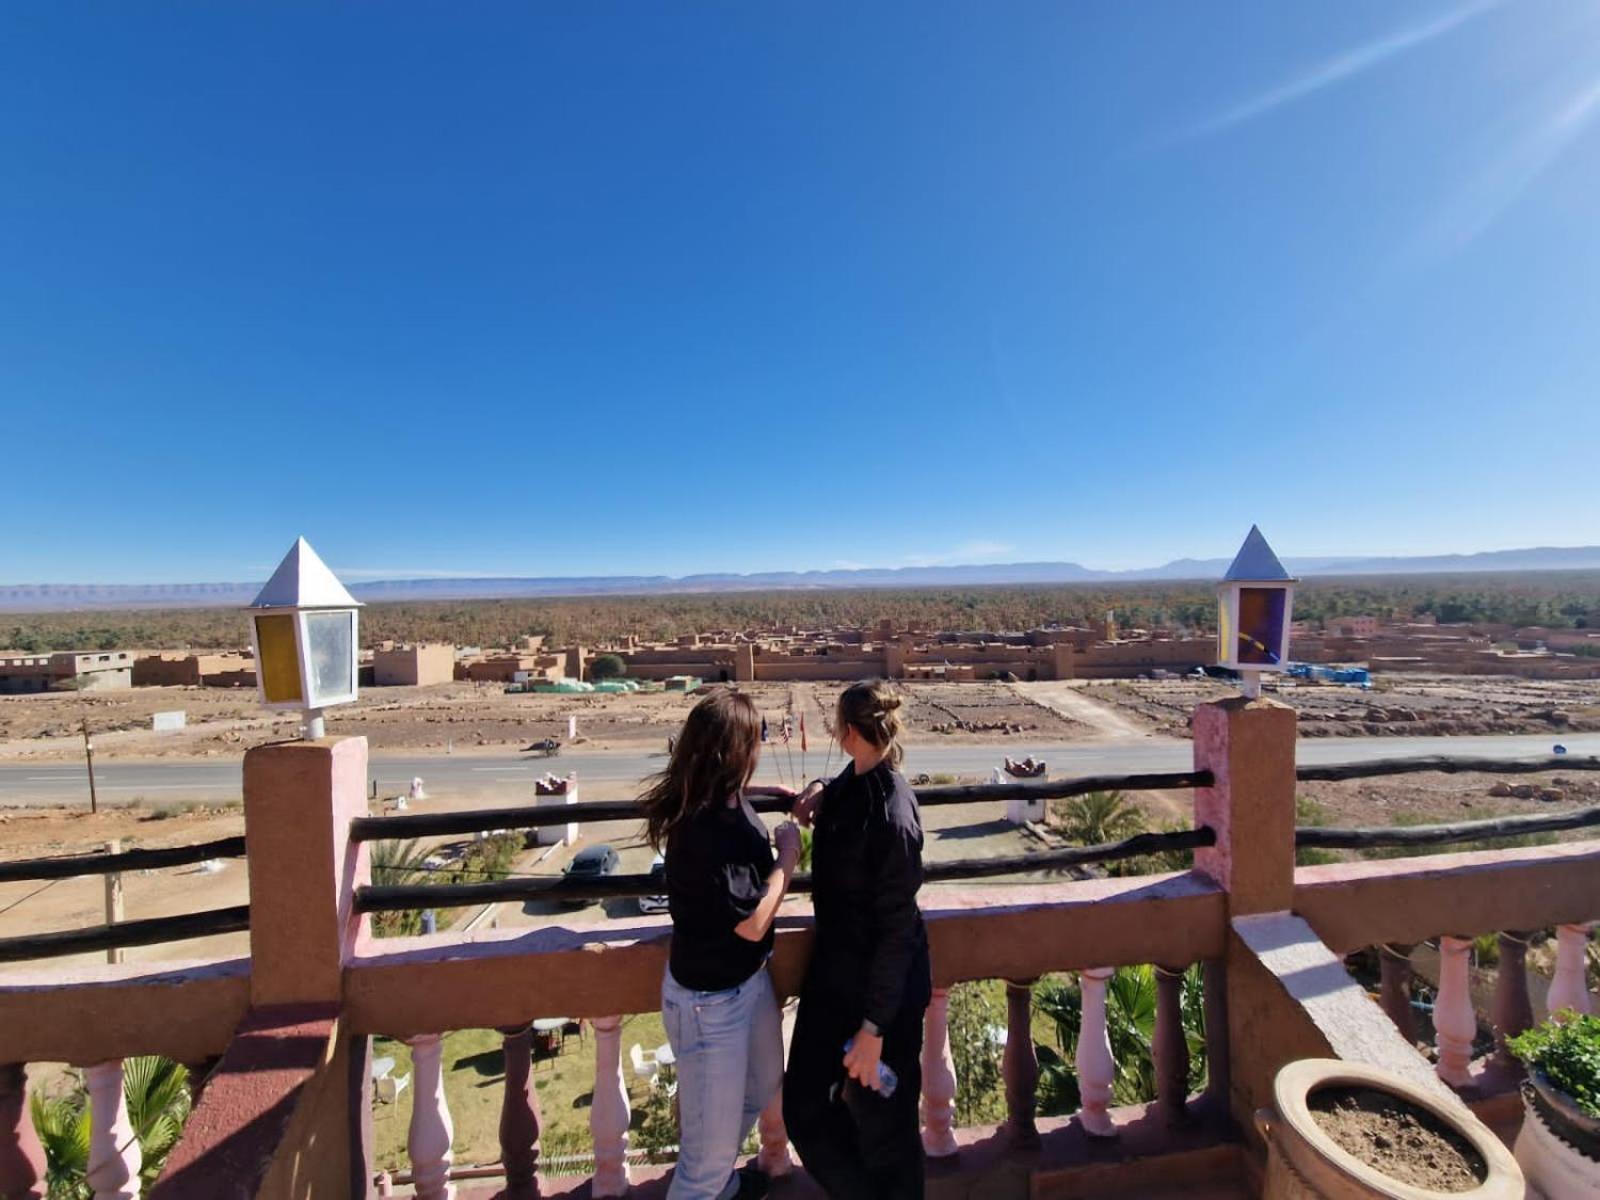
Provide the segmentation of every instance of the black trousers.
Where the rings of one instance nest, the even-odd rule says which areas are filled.
[[[922,1200],[924,1193],[924,1162],[919,1123],[924,1001],[907,1003],[883,1034],[882,1059],[899,1077],[895,1093],[887,1099],[847,1078],[843,1066],[844,1044],[860,1029],[861,1007],[811,989],[802,992],[783,1087],[783,1109],[787,1132],[809,1174],[832,1200]]]

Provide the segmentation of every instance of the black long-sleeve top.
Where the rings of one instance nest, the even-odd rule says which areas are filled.
[[[902,775],[885,763],[860,776],[851,763],[825,787],[814,822],[812,869],[816,936],[808,983],[837,999],[859,1004],[863,1019],[884,1030],[907,1003],[924,1008],[932,989],[926,932],[916,897],[922,881],[922,829],[916,797]]]

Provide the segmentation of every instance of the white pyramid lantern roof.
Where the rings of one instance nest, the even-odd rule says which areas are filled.
[[[1256,525],[1252,525],[1250,531],[1223,579],[1223,583],[1240,582],[1294,582]]]
[[[273,574],[252,602],[250,608],[352,608],[361,606],[302,536],[297,539]]]

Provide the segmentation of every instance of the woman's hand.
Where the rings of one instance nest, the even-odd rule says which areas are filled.
[[[777,826],[772,833],[780,867],[786,872],[792,875],[797,865],[801,849],[801,840],[799,827],[792,821],[785,821]]]
[[[793,817],[800,825],[809,827],[813,821],[816,809],[824,789],[824,784],[820,781],[813,781],[796,797],[791,812]]]
[[[854,1036],[850,1049],[844,1056],[843,1063],[848,1076],[864,1087],[875,1091],[879,1089],[878,1069],[882,1050],[882,1037],[869,1032],[863,1027]]]

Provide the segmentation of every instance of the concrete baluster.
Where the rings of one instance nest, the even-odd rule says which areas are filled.
[[[1075,1062],[1081,1098],[1080,1123],[1091,1137],[1116,1137],[1117,1132],[1108,1112],[1112,1097],[1115,1064],[1110,1049],[1106,1015],[1106,986],[1112,974],[1111,968],[1092,968],[1080,972],[1081,1020]]]
[[[453,1200],[455,1189],[449,1178],[452,1161],[453,1127],[445,1093],[442,1069],[442,1036],[433,1032],[408,1039],[413,1059],[413,1104],[407,1143],[416,1195],[423,1200]]]
[[[142,1167],[142,1149],[134,1132],[127,1108],[122,1060],[113,1060],[87,1068],[85,1074],[90,1106],[90,1131],[86,1178],[95,1200],[138,1200],[140,1193],[140,1171]]]
[[[1156,1017],[1152,1049],[1155,1068],[1157,1105],[1169,1125],[1186,1124],[1189,1115],[1187,1106],[1190,1059],[1187,1037],[1183,1026],[1182,1005],[1183,969],[1156,966],[1154,970],[1157,993]]]
[[[538,1195],[537,1166],[540,1150],[540,1118],[535,1087],[532,1078],[532,1024],[502,1029],[505,1085],[499,1129],[502,1162],[505,1168],[506,1184],[503,1194],[505,1200],[521,1200]]]
[[[1493,1001],[1496,1066],[1521,1074],[1521,1064],[1506,1046],[1507,1041],[1528,1029],[1534,1022],[1528,987],[1526,961],[1529,934],[1521,932],[1500,932],[1498,939],[1498,969]]]
[[[761,1170],[770,1180],[789,1174],[795,1164],[791,1156],[782,1109],[782,1094],[780,1089],[760,1115],[758,1121],[759,1146],[758,1163]]]
[[[45,1179],[46,1165],[45,1155],[33,1126],[26,1097],[26,1064],[0,1064],[0,1195],[9,1200],[43,1200],[46,1193]]]
[[[1035,1120],[1039,1069],[1031,1032],[1032,981],[1013,982],[1008,980],[1005,985],[1007,1002],[1007,1038],[1002,1060],[1002,1071],[1007,1109],[1006,1129],[1012,1146],[1019,1149],[1032,1149],[1040,1145]]]
[[[935,987],[926,1013],[922,1062],[922,1094],[920,1102],[923,1146],[928,1157],[943,1158],[958,1154],[958,1145],[954,1133],[954,1103],[957,1087],[954,1063],[948,1036],[949,989]]]
[[[1409,956],[1410,947],[1384,944],[1379,947],[1380,983],[1380,1005],[1404,1038],[1414,1045],[1417,1040],[1416,1024],[1411,995],[1413,972]]]
[[[630,1178],[626,1157],[630,1109],[621,1067],[620,1046],[621,1016],[593,1018],[591,1024],[596,1036],[596,1070],[590,1119],[595,1161],[595,1170],[590,1193],[595,1197],[623,1196],[628,1190]]]
[[[1594,1002],[1587,986],[1587,951],[1589,934],[1587,926],[1579,924],[1566,924],[1556,927],[1557,955],[1556,968],[1547,997],[1547,1007],[1552,1016],[1568,1009],[1584,1015],[1594,1012]]]
[[[1434,1006],[1437,1058],[1436,1073],[1440,1079],[1454,1087],[1466,1087],[1470,1082],[1469,1069],[1477,1026],[1469,989],[1469,962],[1472,940],[1467,938],[1444,936],[1439,939],[1440,978]]]

